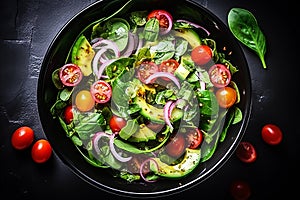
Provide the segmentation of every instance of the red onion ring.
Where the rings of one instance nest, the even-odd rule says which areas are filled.
[[[143,173],[143,169],[146,163],[152,161],[155,163],[157,168],[158,168],[158,165],[156,161],[152,158],[149,158],[147,159],[141,163],[140,170],[139,168],[139,173],[142,179],[147,182],[156,182],[156,180],[150,180],[146,179],[146,178]]]
[[[199,28],[206,32],[207,36],[211,35],[210,34],[210,33],[207,29],[202,26],[200,26],[200,25],[186,20],[180,19],[175,21],[178,22],[183,22],[188,24],[196,28]]]
[[[100,154],[100,150],[98,144],[98,143],[100,139],[100,138],[104,137],[108,137],[109,139],[109,135],[104,132],[97,132],[93,137],[92,141],[93,147],[97,154]]]
[[[116,60],[117,59],[113,59],[109,60],[105,62],[100,65],[99,70],[97,76],[99,80],[101,78],[104,71],[107,66],[108,66]]]
[[[153,74],[148,77],[145,81],[146,85],[147,84],[151,83],[152,80],[157,78],[160,77],[164,77],[168,78],[173,81],[178,88],[180,88],[180,84],[177,78],[172,74],[168,72],[157,72]]]
[[[173,101],[167,101],[164,107],[164,119],[166,123],[170,128],[172,131],[173,129],[173,127],[170,120],[171,113],[175,106],[171,106],[174,104]]]
[[[114,145],[114,135],[111,135],[110,137],[109,144],[110,150],[114,157],[118,160],[122,162],[127,162],[132,159],[132,156],[128,157],[123,157],[117,153],[115,148]]]

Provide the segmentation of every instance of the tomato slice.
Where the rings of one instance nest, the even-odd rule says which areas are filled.
[[[113,133],[121,132],[120,131],[124,126],[126,126],[127,122],[125,119],[116,115],[113,115],[110,120],[109,123],[111,129]]]
[[[90,91],[95,102],[100,103],[105,103],[109,101],[112,95],[112,89],[110,85],[110,84],[105,81],[101,80],[99,80],[95,82],[91,85]]]
[[[81,70],[79,66],[78,66],[74,64],[70,63],[68,64],[64,64],[66,65],[62,66],[59,72],[59,75],[60,79],[65,86],[75,86],[81,82],[83,75]]]
[[[173,59],[168,59],[170,60],[166,60],[162,62],[159,66],[159,71],[163,72],[167,72],[173,74],[174,74],[174,73],[179,66],[179,64],[177,60]],[[164,77],[161,79],[168,80],[169,80],[168,78]]]
[[[192,129],[187,133],[186,138],[188,146],[188,147],[192,149],[196,149],[201,144],[203,140],[203,133],[197,128],[193,129]]]
[[[73,106],[71,105],[69,105],[65,108],[64,113],[64,118],[66,123],[69,124],[73,121]]]
[[[159,20],[159,25],[161,29],[161,34],[165,34],[169,32],[171,30],[173,22],[173,18],[171,14],[168,12],[164,10],[153,10],[148,14],[147,19],[148,20],[152,18],[155,18]]]
[[[159,68],[158,67],[154,62],[150,61],[145,61],[141,63],[137,70],[137,75],[139,79],[141,82],[145,83],[146,79],[151,75],[159,71]],[[154,79],[151,81],[153,82],[156,80]]]
[[[227,86],[230,83],[231,79],[231,73],[229,69],[223,64],[216,64],[212,66],[211,66],[208,72],[209,74],[210,79],[212,83],[215,87],[220,88]]]
[[[212,50],[209,46],[205,45],[199,45],[192,50],[191,55],[191,59],[198,65],[204,65],[208,63],[212,58],[213,54]]]
[[[172,157],[177,158],[179,158],[184,153],[186,146],[185,139],[182,134],[176,134],[176,135],[171,137],[169,142],[165,147],[166,153]]]
[[[251,163],[255,161],[257,157],[257,155],[255,147],[249,142],[240,142],[236,150],[236,154],[239,159],[243,162],[247,163]]]

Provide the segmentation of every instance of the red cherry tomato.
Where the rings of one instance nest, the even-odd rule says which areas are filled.
[[[105,103],[109,101],[112,95],[112,89],[110,85],[105,81],[101,80],[99,80],[92,84],[90,91],[95,102],[100,103]]]
[[[69,105],[65,108],[64,113],[64,118],[66,123],[69,124],[73,121],[73,106],[71,105]]]
[[[209,74],[210,79],[213,85],[218,88],[222,88],[226,86],[230,83],[231,79],[231,73],[230,71],[225,65],[221,64],[216,64],[212,66],[211,66],[208,72]]]
[[[264,125],[261,131],[261,135],[264,141],[268,144],[273,145],[277,145],[277,144],[281,143],[283,136],[281,129],[276,125],[274,124],[268,124]]]
[[[185,140],[185,139],[182,134],[177,134],[173,137],[171,137],[169,142],[165,147],[166,153],[171,156],[177,158],[179,158],[184,152],[186,147]]]
[[[170,60],[166,60],[162,62],[159,66],[159,71],[162,72],[167,72],[173,74],[174,74],[175,71],[179,66],[178,60],[177,62],[175,59],[168,59]],[[165,77],[163,77],[163,79],[168,81],[169,79]]]
[[[230,186],[230,193],[234,200],[248,200],[251,195],[251,189],[249,184],[245,181],[240,180],[236,180],[232,182]]]
[[[149,61],[144,61],[146,62],[141,63],[137,70],[137,75],[140,81],[144,83],[145,83],[146,79],[151,75],[159,71],[159,69],[157,65],[153,62]],[[156,80],[154,79],[151,81],[153,82]]]
[[[155,18],[159,20],[159,25],[161,29],[161,34],[165,34],[169,32],[172,27],[173,21],[172,15],[168,12],[164,10],[153,10],[148,14],[147,19],[148,20],[152,18]]]
[[[45,139],[40,139],[36,141],[33,146],[31,152],[32,159],[37,163],[43,163],[47,161],[51,157],[52,153],[52,147],[49,142]]]
[[[251,163],[255,161],[257,158],[257,153],[255,147],[249,142],[240,142],[236,150],[236,154],[239,159],[243,162],[247,163]]]
[[[208,63],[211,60],[212,56],[213,53],[211,48],[209,46],[205,45],[199,45],[192,50],[191,55],[191,59],[198,65],[204,65]]]
[[[186,135],[186,137],[188,148],[194,149],[196,148],[202,143],[203,139],[203,133],[197,128],[195,129],[191,129]]]
[[[23,127],[20,127],[13,132],[11,139],[11,143],[14,148],[18,150],[22,150],[28,148],[32,143],[34,139],[34,132],[32,128],[25,126],[21,126]]]
[[[59,72],[59,75],[60,79],[65,86],[76,86],[82,79],[83,75],[81,70],[79,66],[78,66],[74,64],[70,63],[68,64],[64,64],[66,65],[62,66]]]
[[[220,106],[220,107],[224,108],[228,108],[235,104],[237,98],[237,94],[236,90],[230,87],[227,86],[223,88],[219,88],[216,92],[216,97],[218,102]]]
[[[113,115],[110,120],[109,123],[110,127],[112,131],[112,132],[116,133],[114,132],[119,132],[125,125],[126,127],[127,122],[124,118],[114,115]]]

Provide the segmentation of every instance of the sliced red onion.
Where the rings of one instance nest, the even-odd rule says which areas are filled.
[[[138,43],[136,50],[137,53],[143,46],[143,42],[144,44],[143,38],[139,38]]]
[[[168,114],[169,118],[171,118],[172,112],[175,107],[176,107],[177,101],[176,102],[172,102],[172,103],[169,108]]]
[[[116,43],[110,40],[100,38],[98,42],[94,43],[92,46],[93,49],[100,49],[98,50],[104,49],[108,50],[111,49],[114,53],[116,58],[120,57],[120,52]],[[101,59],[107,60],[107,58],[103,57],[102,59],[101,57],[101,55],[97,60]],[[102,55],[104,53],[103,51]],[[103,60],[102,61],[103,63]]]
[[[140,167],[139,172],[140,175],[143,180],[150,183],[151,182],[156,182],[156,180],[150,180],[146,179],[145,175],[144,177],[143,169],[146,163],[152,161],[154,162],[157,168],[158,168],[158,165],[156,161],[152,158],[149,158],[147,159],[141,163]]]
[[[106,47],[108,49],[112,49],[115,53],[117,56],[119,53],[120,52],[116,43],[112,41],[107,39],[99,38],[99,40],[91,46],[93,47],[91,48],[97,49],[98,47],[102,48],[100,47]]]
[[[146,85],[147,84],[151,83],[152,80],[157,78],[160,77],[165,77],[173,81],[178,88],[180,88],[180,84],[177,78],[172,74],[168,72],[157,72],[153,74],[148,77],[145,81]]]
[[[135,47],[137,42],[135,38],[135,35],[133,33],[129,32],[128,35],[129,37],[126,49],[124,51],[121,56],[125,57],[129,57],[132,53]]]
[[[98,66],[99,60],[103,53],[108,49],[105,48],[103,48],[99,50],[95,55],[93,59],[92,65],[93,67],[93,71],[96,76],[98,73],[98,69],[99,71]]]
[[[198,24],[191,22],[187,20],[179,19],[180,20],[176,20],[176,22],[183,22],[188,24],[196,28],[199,28],[206,32],[207,36],[211,35],[210,34],[210,33],[207,29],[202,26],[201,26]]]
[[[200,89],[201,91],[205,90],[206,86],[205,82],[200,80]]]
[[[120,52],[115,42],[114,42],[110,40],[100,38],[97,42],[92,45],[92,48],[97,49],[99,49],[98,50],[93,59],[92,66],[94,74],[98,76],[98,78],[100,78],[102,74],[104,69],[101,69],[103,65],[106,66],[103,64],[107,62],[110,60],[106,57],[105,53],[106,51],[111,50],[114,52],[116,58],[120,57]],[[99,64],[102,64],[99,68],[98,66]],[[99,75],[100,73],[100,77]]]
[[[123,157],[117,153],[114,145],[114,135],[111,135],[110,137],[109,144],[110,150],[114,157],[121,162],[127,162],[132,159],[131,155],[130,157]]]
[[[99,70],[97,76],[99,80],[101,78],[104,71],[107,66],[108,66],[116,60],[117,59],[113,59],[109,60],[105,62],[100,65]]]
[[[97,154],[100,154],[100,151],[98,143],[99,143],[100,138],[104,137],[108,137],[109,139],[109,135],[104,132],[97,132],[93,137],[92,141],[93,147]]]
[[[172,107],[172,109],[174,109],[174,106],[173,108],[172,105],[173,103],[173,101],[167,101],[165,105],[164,106],[164,111],[163,109],[164,113],[164,118],[165,122],[171,129],[172,131],[173,129],[173,127],[171,123],[170,118],[171,115],[170,115],[172,111],[171,108]]]

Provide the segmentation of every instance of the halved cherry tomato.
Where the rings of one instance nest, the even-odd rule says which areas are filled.
[[[268,144],[273,145],[277,145],[277,144],[281,143],[283,136],[281,129],[276,125],[274,124],[268,124],[264,125],[261,131],[261,135],[264,141]]]
[[[64,113],[64,118],[66,123],[69,124],[73,121],[73,106],[71,105],[69,105],[65,108]]]
[[[47,161],[51,157],[52,153],[52,147],[49,142],[48,140],[44,139],[40,139],[36,141],[32,147],[31,154],[33,160],[37,163],[43,163]]]
[[[215,87],[220,88],[227,86],[230,83],[231,79],[231,73],[229,69],[223,64],[214,64],[214,65],[210,67],[209,71],[208,71],[210,79],[212,83]]]
[[[32,143],[34,139],[34,132],[32,128],[25,126],[21,126],[23,127],[20,127],[13,132],[11,139],[11,143],[14,148],[18,150],[22,150],[28,148]]]
[[[105,81],[101,80],[99,80],[92,84],[90,91],[95,102],[100,103],[105,103],[109,101],[112,95],[112,89],[110,85],[110,84]]]
[[[78,92],[75,98],[75,104],[78,110],[82,111],[83,112],[90,111],[95,106],[95,102],[90,92],[91,91],[86,90],[82,90]]]
[[[251,195],[251,189],[249,183],[245,181],[241,180],[235,180],[230,184],[230,188],[229,188],[231,196],[235,199],[233,200],[248,200]]]
[[[185,139],[182,134],[176,134],[176,135],[171,137],[169,142],[165,147],[166,153],[172,157],[177,158],[178,158],[184,153],[186,146]]]
[[[141,63],[137,70],[137,75],[140,81],[143,81],[141,82],[145,83],[146,79],[151,75],[159,71],[159,70],[158,66],[153,62],[151,61],[145,61]],[[155,79],[152,80],[155,81]]]
[[[191,55],[191,59],[198,65],[204,65],[208,63],[212,58],[213,54],[212,50],[209,46],[205,45],[199,45],[192,50]]]
[[[188,148],[194,149],[196,148],[202,143],[203,139],[203,133],[197,128],[193,129],[192,129],[187,132],[186,137]]]
[[[152,18],[155,18],[159,20],[159,25],[161,29],[161,34],[165,34],[169,32],[170,31],[172,27],[173,21],[172,15],[168,12],[164,10],[153,10],[148,14],[147,19],[148,20]]]
[[[240,142],[236,150],[236,156],[243,162],[247,163],[251,163],[253,162],[257,159],[257,155],[255,147],[249,142]]]
[[[121,129],[125,126],[126,126],[127,122],[125,119],[116,115],[113,115],[110,119],[109,124],[112,131],[112,132],[116,133],[114,132],[120,132]]]
[[[164,72],[168,72],[172,74],[174,74],[175,70],[179,67],[179,64],[177,60],[173,59],[168,59],[170,60],[166,60],[162,62],[159,66],[159,71]],[[163,77],[161,78],[168,81],[169,79],[165,77]]]
[[[77,65],[70,63],[68,64],[64,64],[66,65],[62,66],[59,72],[59,75],[60,79],[65,86],[76,86],[82,79],[83,75],[81,69]]]
[[[228,108],[235,104],[237,98],[237,94],[236,90],[230,87],[226,86],[226,87],[221,88],[216,91],[216,97],[218,102],[220,106],[220,107],[224,108]]]

